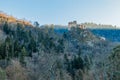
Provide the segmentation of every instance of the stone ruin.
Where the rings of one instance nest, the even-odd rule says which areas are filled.
[[[74,27],[78,27],[82,29],[85,29],[85,26],[81,24],[78,24],[77,21],[71,21],[73,22],[68,22],[68,28]]]

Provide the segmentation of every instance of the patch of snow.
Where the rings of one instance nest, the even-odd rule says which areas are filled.
[[[100,39],[105,41],[107,39],[104,37],[100,37]]]

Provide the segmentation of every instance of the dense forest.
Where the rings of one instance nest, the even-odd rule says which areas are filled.
[[[71,29],[67,31],[65,31],[61,33],[58,28],[56,29],[55,25],[49,25],[39,26],[39,22],[35,22],[34,25],[24,21],[19,22],[19,20],[15,19],[12,22],[10,17],[5,17],[0,16],[0,80],[120,80],[120,45],[114,43],[110,41],[102,39],[101,37],[95,35],[88,29],[82,29],[77,26],[75,27],[71,27]]]

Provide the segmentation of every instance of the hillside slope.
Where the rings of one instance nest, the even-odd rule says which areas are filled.
[[[109,62],[109,57],[111,57],[111,52],[113,52],[114,43],[105,40],[98,36],[96,36],[90,31],[86,29],[82,29],[78,27],[71,27],[71,29],[65,32],[61,33],[61,34],[56,31],[55,30],[54,25],[49,26],[49,27],[46,25],[42,27],[31,27],[25,24],[21,23],[12,24],[7,21],[3,21],[2,26],[1,24],[0,30],[2,35],[1,36],[3,40],[0,45],[0,65],[1,69],[0,74],[3,74],[0,78],[1,79],[17,80],[15,79],[24,80],[94,80],[103,78],[107,80],[108,79],[112,77],[116,80],[119,80],[119,75],[116,75],[116,77],[113,77],[113,75],[109,73],[113,71],[110,71],[113,65],[111,63],[110,67],[105,70],[104,70],[110,61]],[[119,68],[116,68],[113,72],[119,71]],[[116,58],[118,59],[116,64],[118,64],[120,58]],[[115,53],[112,53],[114,54],[112,55],[117,54],[115,48]],[[5,38],[2,37],[4,36]]]

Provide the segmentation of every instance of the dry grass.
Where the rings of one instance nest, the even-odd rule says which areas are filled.
[[[21,20],[14,17],[1,12],[0,13],[0,21],[7,21],[9,23],[20,23],[25,25],[29,25],[32,26],[32,25],[29,21],[21,19]]]

